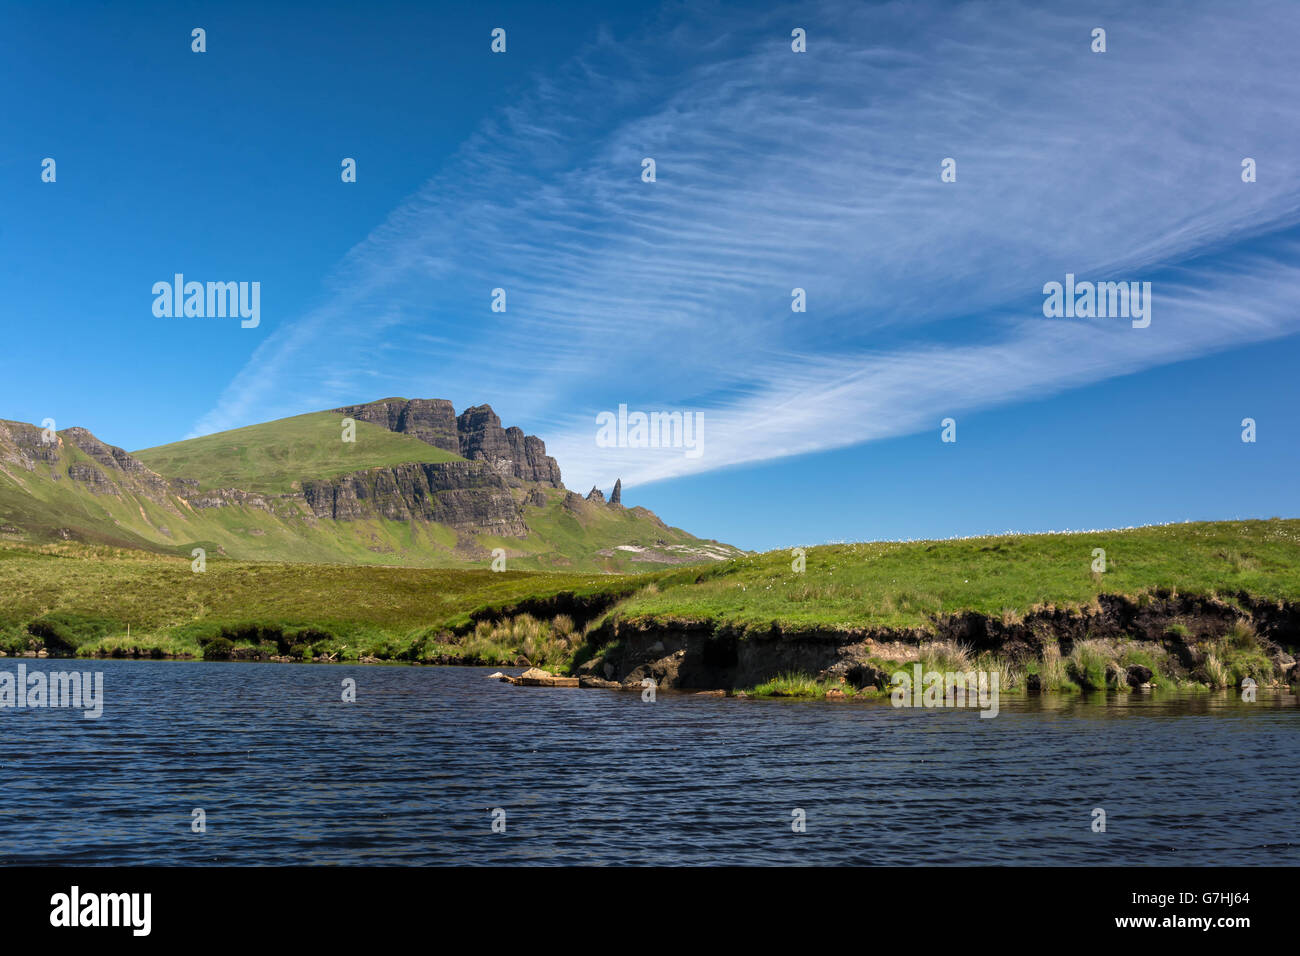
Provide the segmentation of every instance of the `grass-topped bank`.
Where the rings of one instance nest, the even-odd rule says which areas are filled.
[[[1013,535],[946,541],[833,545],[808,548],[801,558],[785,550],[640,575],[369,567],[208,560],[206,573],[193,573],[187,560],[126,550],[65,545],[0,548],[0,651],[27,653],[307,660],[377,660],[534,665],[575,674],[600,687],[652,678],[662,686],[755,690],[794,696],[805,681],[810,695],[878,689],[893,670],[916,661],[998,670],[1003,688],[1063,691],[1178,685],[1234,686],[1247,676],[1264,685],[1294,677],[1294,653],[1300,628],[1300,520],[1197,523],[1079,534]]]
[[[787,629],[880,627],[901,629],[928,626],[935,616],[969,612],[987,615],[1023,615],[1042,607],[1082,607],[1104,594],[1137,596],[1162,591],[1230,597],[1243,593],[1272,600],[1300,601],[1300,520],[1190,523],[1101,532],[1000,536],[938,541],[856,543],[806,548],[804,571],[796,572],[791,550],[774,551],[671,574],[618,609],[627,618],[712,620],[738,627],[762,630],[777,622]],[[1093,572],[1094,549],[1105,551],[1105,572]]]
[[[932,655],[971,658],[1003,675],[1002,687],[1063,691],[1194,682],[1208,686],[1235,685],[1247,676],[1264,685],[1294,677],[1294,652],[1300,637],[1300,520],[1206,522],[1088,533],[995,536],[958,540],[833,545],[741,557],[715,566],[667,573],[606,613],[576,663],[592,681],[634,681],[649,677],[666,686],[761,689],[775,677],[876,688],[894,668]]]

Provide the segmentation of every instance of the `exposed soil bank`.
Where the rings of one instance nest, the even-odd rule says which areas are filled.
[[[950,642],[964,646],[976,654],[988,652],[1013,667],[1023,668],[1056,653],[1067,658],[1081,641],[1113,641],[1148,649],[1166,668],[1166,677],[1178,680],[1203,680],[1208,658],[1228,640],[1244,654],[1271,665],[1275,678],[1300,679],[1294,654],[1300,641],[1300,604],[1261,601],[1242,594],[1232,604],[1222,599],[1161,593],[1136,599],[1115,595],[1103,595],[1092,605],[1078,609],[1042,609],[1016,619],[967,612],[935,619],[931,629],[785,630],[776,625],[764,631],[745,630],[708,621],[609,620],[590,636],[596,653],[575,670],[590,685],[638,683],[648,677],[660,687],[686,689],[738,689],[756,686],[783,674],[798,673],[831,680],[842,677],[856,686],[883,686],[890,665],[915,660],[925,645]]]
[[[558,615],[567,615],[581,628],[633,593],[638,585],[630,584],[623,589],[587,594],[576,594],[568,591],[538,598],[530,598],[502,606],[488,606],[469,614],[470,624],[457,630],[462,635],[473,630],[475,625],[483,621],[492,623],[526,614],[539,619],[552,618]]]

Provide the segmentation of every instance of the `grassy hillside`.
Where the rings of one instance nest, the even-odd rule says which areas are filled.
[[[77,466],[95,466],[94,460],[69,442],[61,446],[59,459],[54,462],[38,461],[32,473],[17,467],[0,468],[0,534],[12,540],[23,539],[39,541],[73,537],[90,543],[158,550],[166,549],[146,514],[141,512],[141,503],[129,495],[93,494],[82,484],[68,478],[68,469]]]
[[[196,573],[187,559],[120,549],[49,545],[40,548],[0,547],[0,649],[13,653],[33,645],[32,630],[85,652],[118,648],[159,648],[169,653],[200,653],[202,644],[224,632],[238,639],[307,642],[351,660],[367,654],[396,658],[418,648],[435,654],[450,630],[466,628],[474,611],[569,593],[579,598],[624,593],[636,586],[621,577],[596,574],[495,573],[485,569],[423,569],[268,563],[210,560],[204,573]]]
[[[740,553],[666,526],[647,510],[613,508],[569,496],[561,489],[524,485],[510,489],[529,529],[525,538],[501,538],[423,520],[391,520],[373,511],[366,516],[336,521],[316,517],[301,496],[292,495],[302,479],[332,478],[362,470],[410,463],[460,461],[459,457],[419,440],[358,420],[355,443],[341,442],[341,416],[323,411],[146,450],[136,460],[166,478],[192,478],[205,490],[224,489],[209,501],[193,501],[150,473],[110,466],[78,446],[87,438],[65,431],[55,449],[41,447],[33,426],[0,421],[0,541],[36,543],[62,540],[188,556],[198,546],[212,555],[250,560],[422,567],[487,566],[495,548],[505,549],[511,570],[574,569],[620,573]]]
[[[1137,595],[1161,588],[1187,593],[1230,596],[1242,592],[1271,599],[1300,600],[1300,520],[1208,522],[1071,534],[1011,535],[955,540],[831,545],[808,548],[805,572],[793,572],[791,551],[770,552],[667,575],[618,610],[627,617],[705,620],[761,628],[776,622],[788,628],[922,627],[935,615],[971,610],[989,615],[1023,614],[1038,606],[1085,606],[1101,594]],[[1092,572],[1093,549],[1105,549],[1106,573]]]
[[[666,525],[645,508],[612,508],[597,502],[566,502],[564,490],[546,489],[546,505],[541,507],[525,506],[523,515],[531,533],[524,539],[499,538],[483,535],[476,538],[479,546],[488,550],[499,547],[508,553],[510,567],[527,570],[576,566],[575,556],[583,556],[586,564],[611,573],[637,573],[671,564],[692,564],[741,554],[736,548],[695,537],[682,529]]]
[[[209,560],[206,573],[194,573],[188,560],[127,550],[67,545],[0,548],[0,649],[14,652],[33,647],[40,636],[85,653],[123,647],[198,654],[216,637],[307,653],[429,660],[443,653],[506,662],[524,652],[532,661],[561,667],[579,651],[584,632],[608,615],[643,622],[705,621],[764,629],[777,622],[790,635],[806,628],[927,627],[935,616],[970,611],[1015,617],[1041,607],[1083,607],[1102,594],[1140,595],[1160,588],[1195,595],[1300,601],[1300,520],[1199,523],[1080,534],[1003,536],[949,541],[836,545],[807,548],[805,572],[793,573],[789,551],[741,557],[723,563],[636,575],[370,567]],[[586,613],[564,612],[565,602],[532,608],[537,617],[522,617],[518,605],[551,600],[568,594]],[[1093,548],[1106,549],[1107,572],[1092,572]]]
[[[133,456],[162,476],[197,479],[202,489],[235,488],[268,494],[286,493],[297,489],[303,478],[328,479],[368,468],[406,463],[435,463],[460,460],[458,455],[368,422],[356,421],[355,442],[342,442],[342,416],[331,412],[318,412],[278,420],[134,452]]]
[[[35,473],[16,471],[0,475],[0,540],[40,542],[70,538],[87,543],[188,556],[194,547],[202,547],[212,555],[236,557],[243,560],[420,567],[487,566],[494,548],[504,548],[510,570],[575,569],[617,573],[636,572],[667,564],[706,560],[710,554],[738,553],[734,549],[703,542],[680,529],[668,527],[644,509],[617,510],[585,501],[566,507],[562,490],[547,489],[545,507],[524,506],[524,515],[531,532],[521,539],[462,533],[435,523],[368,518],[345,521],[312,520],[300,505],[285,504],[272,512],[234,502],[222,508],[194,508],[173,497],[168,505],[119,487],[118,494],[96,494],[66,476],[68,467],[94,461],[70,443],[65,444],[60,464],[39,464]],[[517,489],[517,497],[523,501],[527,492]]]
[[[468,557],[455,551],[459,539],[454,531],[435,524],[415,524],[374,519],[345,522],[311,521],[302,505],[287,504],[270,511],[233,502],[222,508],[196,508],[171,494],[159,500],[139,492],[126,477],[107,469],[100,469],[109,485],[95,491],[69,477],[69,468],[97,465],[94,459],[66,440],[55,463],[38,462],[33,473],[13,467],[0,474],[0,532],[7,540],[36,542],[69,539],[91,544],[139,548],[148,551],[188,556],[194,547],[202,547],[213,555],[233,554],[248,560],[281,560],[324,563],[403,564],[428,567],[464,563]]]

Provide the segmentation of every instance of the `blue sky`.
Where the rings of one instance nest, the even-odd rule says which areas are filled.
[[[0,357],[0,418],[83,426],[128,450],[321,408],[397,395],[492,404],[505,421],[544,437],[572,489],[624,480],[626,498],[691,531],[754,549],[824,541],[1115,526],[1203,518],[1295,516],[1300,362],[1300,18],[1291,4],[825,4],[621,4],[207,4],[7,6],[0,31],[0,272],[7,348]],[[262,324],[243,330],[236,319],[156,319],[150,287],[179,271],[191,279],[260,281]],[[1069,273],[1081,279],[1152,282],[1152,322],[1044,318],[1042,286]],[[595,415],[619,407],[703,415],[704,450],[599,448]],[[340,182],[341,158],[357,158],[358,182]],[[507,29],[507,53],[489,51],[492,28]],[[1258,442],[1240,441],[1242,418],[1258,421]],[[207,53],[190,52],[194,26],[207,30]],[[807,53],[790,51],[792,28],[807,30]],[[939,181],[943,158],[957,159],[957,182]],[[1090,51],[1092,28],[1107,29],[1107,52]],[[807,289],[808,311],[791,312],[792,288]],[[957,419],[957,442],[939,441],[944,417]],[[57,160],[57,182],[39,181],[45,156]],[[1242,158],[1257,161],[1257,182],[1241,182]],[[489,309],[495,287],[507,289],[506,313]],[[657,182],[641,181],[642,158],[655,158]]]

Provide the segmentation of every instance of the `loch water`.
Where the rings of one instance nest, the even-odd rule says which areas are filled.
[[[47,660],[27,662],[30,669],[103,671],[104,715],[87,721],[78,710],[0,709],[0,863],[226,865],[777,864],[1099,864],[1114,865],[1295,864],[1300,858],[1300,706],[1292,693],[1263,690],[1252,704],[1231,692],[1170,691],[1031,697],[1004,694],[997,718],[981,720],[978,710],[891,708],[887,698],[865,702],[751,700],[662,692],[649,704],[637,692],[515,687],[487,679],[488,668]],[[193,832],[194,809],[203,809],[206,832]],[[342,700],[346,680],[356,681],[356,702]],[[1094,832],[1095,809],[1105,811],[1105,832]]]

